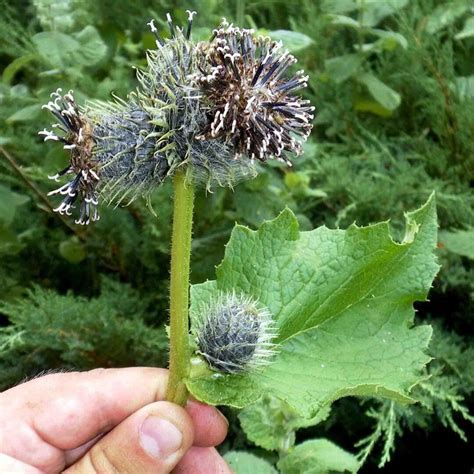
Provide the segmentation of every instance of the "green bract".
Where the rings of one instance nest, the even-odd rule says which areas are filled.
[[[234,229],[223,261],[217,269],[217,279],[192,287],[191,319],[196,320],[196,309],[219,291],[240,291],[257,299],[270,310],[278,327],[277,354],[273,362],[261,372],[235,375],[205,373],[189,377],[187,387],[195,397],[208,403],[243,407],[255,401],[264,393],[271,393],[286,402],[304,416],[312,416],[324,405],[346,395],[381,396],[401,402],[412,402],[409,391],[420,379],[421,370],[431,359],[425,352],[431,336],[431,326],[413,326],[413,302],[425,299],[438,267],[433,252],[436,242],[437,227],[434,196],[419,210],[406,214],[406,233],[402,243],[393,242],[387,222],[360,228],[353,224],[348,230],[331,230],[324,227],[300,233],[296,218],[290,210],[285,210],[273,221],[265,222],[256,232],[240,225]]]

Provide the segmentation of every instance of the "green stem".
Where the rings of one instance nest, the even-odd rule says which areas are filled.
[[[170,351],[169,378],[166,396],[167,400],[183,406],[186,402],[188,394],[184,381],[187,375],[190,356],[189,343],[189,324],[188,320],[189,296],[189,283],[191,244],[194,196],[194,188],[192,183],[186,181],[186,171],[178,171],[173,180],[174,189],[174,201],[171,258],[170,297]]]

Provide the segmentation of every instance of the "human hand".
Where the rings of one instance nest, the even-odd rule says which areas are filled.
[[[125,368],[121,369],[98,369],[87,372],[59,373],[43,376],[12,388],[0,394],[0,473],[14,473],[37,474],[62,472],[71,473],[160,473],[227,474],[232,472],[213,447],[224,441],[227,431],[227,421],[216,408],[190,400],[185,409],[177,405],[164,401],[168,375],[168,370],[151,368]]]

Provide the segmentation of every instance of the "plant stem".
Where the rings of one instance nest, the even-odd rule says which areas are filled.
[[[191,182],[186,182],[186,171],[178,171],[173,180],[174,191],[174,200],[173,223],[171,255],[170,300],[170,349],[169,378],[166,396],[167,400],[183,406],[186,402],[188,394],[184,381],[187,375],[190,355],[189,350],[189,324],[188,320],[189,304],[189,283],[192,225],[193,218],[194,188]]]

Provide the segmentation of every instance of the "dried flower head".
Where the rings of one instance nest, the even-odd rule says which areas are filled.
[[[253,38],[251,30],[242,30],[223,23],[210,41],[196,44],[190,40],[194,12],[189,11],[186,31],[173,24],[171,17],[167,15],[171,38],[161,39],[152,19],[149,24],[156,37],[156,49],[147,53],[147,69],[137,72],[139,87],[124,100],[117,99],[113,102],[91,102],[81,109],[76,105],[71,91],[63,96],[60,89],[52,94],[52,99],[46,106],[59,122],[53,126],[59,130],[58,134],[45,130],[39,133],[47,140],[61,141],[70,153],[70,165],[51,178],[56,180],[65,175],[74,175],[70,181],[50,193],[65,196],[55,211],[70,215],[76,205],[81,206],[76,223],[83,224],[99,219],[97,207],[99,199],[118,204],[131,202],[139,196],[149,197],[151,192],[178,169],[185,168],[193,181],[204,184],[208,190],[214,184],[231,187],[241,180],[255,176],[254,158],[263,161],[272,156],[289,163],[287,152],[301,153],[301,145],[296,136],[306,138],[311,129],[312,107],[305,101],[290,94],[295,90],[306,85],[306,77],[299,71],[291,80],[282,79],[287,67],[297,60],[287,52],[281,52],[281,44],[262,37]],[[246,154],[251,160],[235,159]]]
[[[223,186],[231,186],[241,180],[255,175],[254,166],[233,160],[231,147],[222,140],[205,141],[196,139],[207,122],[207,115],[202,103],[202,95],[200,87],[196,80],[200,58],[200,49],[190,40],[190,36],[194,12],[188,11],[188,24],[186,32],[173,24],[171,17],[167,15],[168,24],[172,36],[172,40],[163,40],[159,35],[152,20],[149,24],[156,37],[157,50],[147,52],[148,68],[138,73],[138,78],[141,86],[139,90],[131,95],[150,115],[155,123],[159,124],[166,133],[167,159],[170,166],[168,174],[172,174],[178,167],[187,166],[195,182],[202,183],[209,189],[213,182]]]
[[[288,67],[297,62],[296,58],[283,49],[281,42],[272,41],[269,37],[254,36],[252,30],[235,28],[224,20],[219,28],[214,31],[213,38],[209,44],[201,43],[204,58],[200,64],[201,73],[198,80],[208,103],[209,122],[201,138],[208,139],[224,137],[226,142],[231,143],[236,157],[243,155],[263,161],[274,156],[290,165],[287,152],[301,154],[301,143],[295,137],[299,136],[305,141],[311,131],[314,107],[310,106],[308,101],[292,95],[295,90],[306,86],[308,77],[301,70],[289,79],[284,77]]]
[[[38,134],[45,136],[44,141],[51,140],[64,142],[64,148],[70,152],[70,162],[66,168],[50,178],[57,181],[63,176],[74,175],[70,181],[48,194],[65,196],[55,211],[70,216],[76,204],[80,205],[79,218],[74,222],[84,225],[99,219],[98,209],[99,195],[110,201],[121,202],[131,194],[130,201],[141,193],[143,194],[162,182],[169,167],[163,157],[156,153],[156,141],[148,136],[153,133],[154,127],[147,113],[133,102],[91,103],[86,107],[81,109],[77,106],[71,91],[62,96],[59,88],[51,97],[55,98],[44,107],[50,110],[57,119],[59,123],[52,126],[61,132],[57,133],[44,130]]]
[[[227,373],[239,373],[260,368],[266,365],[275,352],[271,341],[276,336],[272,318],[269,312],[250,297],[233,293],[222,294],[200,311],[198,322],[192,327],[198,348],[198,352],[208,363],[212,369]]]
[[[99,180],[97,165],[93,158],[92,150],[94,146],[92,135],[92,125],[89,119],[79,111],[71,91],[62,96],[60,88],[57,91],[51,94],[51,101],[43,107],[51,111],[59,123],[52,125],[60,133],[44,130],[38,133],[44,136],[44,141],[52,140],[62,142],[65,149],[70,151],[70,163],[66,168],[49,178],[58,181],[61,176],[73,175],[72,179],[65,184],[47,194],[52,195],[58,194],[65,196],[59,206],[54,211],[69,215],[76,202],[80,201],[80,214],[75,223],[85,224],[92,220],[99,220],[97,209],[98,200],[97,187]]]

